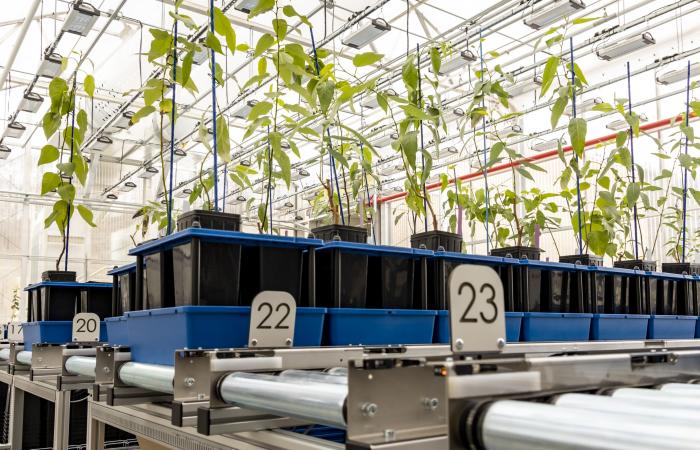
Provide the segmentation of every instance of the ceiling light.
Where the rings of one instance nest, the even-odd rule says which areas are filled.
[[[156,167],[152,166],[147,166],[144,171],[139,174],[139,178],[148,179],[152,178],[155,174],[159,173],[159,171]]]
[[[284,201],[284,202],[278,204],[276,208],[275,209],[279,211],[288,209],[293,208],[294,208],[294,204],[292,202],[288,201]]]
[[[19,105],[19,110],[31,113],[36,113],[39,109],[44,99],[41,95],[33,92],[25,92],[22,100]]]
[[[250,159],[244,159],[239,162],[240,165],[245,167],[249,167],[251,166],[251,162]]]
[[[361,48],[378,38],[378,37],[391,30],[391,26],[382,18],[377,18],[363,25],[362,25],[356,30],[348,34],[341,42],[345,45],[357,49]]]
[[[205,38],[201,38],[197,41],[199,48],[195,53],[193,57],[193,63],[196,65],[200,65],[207,61],[209,56],[209,52],[208,48],[204,45],[205,41]]]
[[[188,188],[186,188],[180,191],[175,194],[175,197],[180,198],[188,198],[189,196],[192,192],[192,190]]]
[[[71,11],[64,22],[62,29],[65,32],[86,36],[91,30],[101,13],[92,5],[79,0],[74,3]]]
[[[381,197],[392,195],[403,192],[403,190],[401,186],[397,185],[398,186],[392,186],[383,188],[380,193]]]
[[[118,198],[116,194],[112,193],[108,193],[106,196],[107,199],[112,200],[117,200]]]
[[[211,128],[207,128],[207,135],[209,136],[208,140],[211,141],[213,138],[213,129]],[[193,139],[196,142],[201,143],[202,141],[200,134],[198,131]],[[199,130],[199,126],[198,129]]]
[[[456,121],[464,117],[465,113],[464,109],[460,108],[461,107],[456,107],[448,112],[445,116],[445,121],[449,123],[452,122]]]
[[[315,189],[310,191],[305,191],[302,195],[302,199],[309,202],[313,201],[321,191],[319,189]]]
[[[183,150],[178,148],[174,150],[173,155],[174,155],[173,162],[175,163],[187,156],[187,153]],[[168,152],[163,156],[165,156],[164,160],[167,162],[171,161],[170,160],[170,153]]]
[[[91,148],[95,151],[103,151],[107,149],[112,143],[113,145],[113,141],[110,137],[106,136],[99,136],[95,141],[95,142]]]
[[[645,32],[640,35],[636,35],[619,41],[614,41],[607,45],[603,45],[598,48],[596,52],[599,58],[608,61],[618,57],[628,55],[628,54],[641,49],[649,45],[657,43],[649,32]]]
[[[379,106],[378,100],[376,95],[366,95],[364,100],[361,104],[362,107],[371,109]],[[385,96],[396,96],[397,94],[395,90],[391,88],[389,88],[382,92]]]
[[[584,113],[592,111],[595,106],[603,103],[603,101],[599,96],[594,98],[588,99],[576,104],[576,110],[577,114]],[[565,109],[563,114],[570,117],[573,113],[573,105],[568,105]]]
[[[303,168],[296,169],[298,170],[293,171],[291,176],[291,180],[296,181],[298,181],[309,176],[310,174],[307,170]]]
[[[5,136],[11,138],[19,139],[25,133],[26,127],[22,124],[18,122],[13,121],[8,124],[5,132]]]
[[[132,111],[123,111],[115,121],[112,125],[115,128],[124,130],[128,129],[131,124],[131,120],[134,114]]]
[[[402,164],[391,164],[383,166],[379,171],[379,174],[383,176],[390,176],[401,172],[404,168]]]
[[[430,153],[431,156],[435,159],[439,159],[452,156],[459,153],[458,149],[454,146],[449,146],[449,147],[441,149],[433,149]]]
[[[552,139],[538,142],[532,145],[531,148],[532,150],[537,152],[548,151],[558,149],[560,142],[563,147],[566,143],[566,141],[558,139]]]
[[[439,72],[439,75],[445,75],[450,73],[456,70],[467,66],[469,63],[474,62],[478,59],[474,53],[467,49],[462,51],[457,54],[452,56],[441,63]],[[432,66],[428,69],[432,72],[433,71]]]
[[[687,80],[688,74],[687,65],[685,68],[669,71],[656,77],[656,81],[660,84],[666,85],[681,81]],[[690,69],[690,74],[691,78],[700,75],[700,63],[696,62],[691,64]]]
[[[391,144],[391,142],[399,138],[398,133],[394,132],[389,129],[387,129],[373,139],[372,144],[376,147],[380,148],[385,147]],[[370,133],[374,131],[377,129],[370,131]]]
[[[522,134],[522,129],[519,125],[515,124],[514,125],[508,126],[498,130],[494,133],[501,138],[506,138],[521,134]]]
[[[11,152],[11,150],[7,145],[0,143],[0,160],[7,160]]]
[[[254,185],[252,189],[253,192],[257,194],[261,194],[268,191],[269,183],[259,183],[255,185]],[[273,185],[270,190],[274,191],[275,187]]]
[[[61,55],[57,53],[53,53],[45,55],[44,59],[40,65],[38,71],[38,75],[44,77],[50,78],[54,78],[61,74],[62,70],[62,63],[63,59]]]
[[[294,220],[297,221],[303,221],[304,219],[304,217],[300,215],[296,214],[298,215],[295,215]]]
[[[606,128],[615,131],[625,130],[631,128],[627,121],[623,119],[619,119],[611,122],[606,125]],[[638,115],[640,123],[643,123],[648,121],[647,115],[643,113]]]
[[[241,119],[246,119],[252,109],[258,102],[259,101],[255,99],[247,100],[244,105],[243,105],[231,115],[234,117]]]
[[[534,29],[540,29],[570,15],[578,10],[586,8],[582,0],[555,0],[551,5],[538,11],[534,12],[524,19],[524,24]]]
[[[509,97],[515,97],[524,93],[535,91],[541,87],[542,83],[542,77],[536,74],[535,76],[522,81],[518,82],[509,87],[505,87],[506,92],[508,93]]]
[[[118,189],[121,192],[129,192],[136,188],[137,186],[134,182],[130,181],[126,181],[125,183],[121,185]]]
[[[234,8],[235,9],[239,11],[246,13],[244,14],[249,14],[251,10],[252,10],[257,6],[260,1],[261,0],[240,0],[235,3]]]
[[[482,150],[475,153],[470,157],[469,162],[470,167],[475,170],[483,171],[487,164],[485,158],[486,152]]]

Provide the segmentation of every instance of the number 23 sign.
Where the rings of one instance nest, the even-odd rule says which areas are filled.
[[[498,274],[491,267],[465,264],[457,267],[452,271],[448,279],[449,293],[448,297],[450,313],[451,345],[453,352],[460,353],[497,352],[502,350],[505,344],[505,314],[503,286]]]

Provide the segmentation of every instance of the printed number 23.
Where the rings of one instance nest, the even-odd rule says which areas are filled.
[[[495,289],[490,283],[483,283],[479,290],[479,295],[487,296],[484,299],[487,305],[489,305],[492,312],[490,316],[486,316],[483,311],[479,311],[479,316],[483,322],[488,324],[492,323],[497,319],[499,312],[496,303],[494,302],[495,296]],[[458,295],[462,295],[464,290],[467,289],[470,297],[465,310],[460,319],[460,322],[465,323],[475,323],[479,320],[475,317],[469,317],[472,308],[477,298],[477,293],[475,288],[470,282],[464,282],[459,286]]]

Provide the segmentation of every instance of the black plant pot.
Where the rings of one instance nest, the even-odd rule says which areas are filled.
[[[568,303],[567,312],[603,313],[604,309],[604,290],[605,286],[604,275],[598,273],[578,270],[574,272],[564,272],[563,276],[565,279],[564,283],[567,288]],[[589,254],[576,255],[565,255],[559,257],[559,262],[577,265],[603,267],[603,257]]]
[[[79,302],[81,294],[80,288],[76,287],[54,286],[42,286],[40,296],[40,309],[41,315],[39,320],[58,321],[71,321],[77,312],[79,312]]]
[[[143,268],[144,289],[143,309],[153,309],[174,306],[174,279],[172,250],[168,249],[149,254],[142,257],[137,257],[137,277],[138,275],[138,267],[140,264]]]
[[[57,271],[51,270],[43,272],[41,277],[42,281],[61,282],[76,282],[76,272],[72,271]]]
[[[347,225],[333,224],[315,228],[311,230],[312,237],[326,241],[340,240],[344,242],[359,243],[367,243],[368,232],[366,228]]]
[[[136,303],[136,273],[132,271],[119,275],[115,275],[115,277],[118,288],[117,292],[118,296],[114,301],[115,307],[113,315],[118,316],[126,312],[138,310]]]
[[[90,287],[82,289],[81,295],[80,312],[87,312],[97,314],[101,320],[107,317],[112,317],[113,313],[112,296],[112,291],[109,289]]]
[[[627,298],[627,308],[629,314],[650,314],[657,308],[657,278],[636,276],[625,276],[621,278],[623,283],[622,290],[622,295]],[[614,267],[647,271],[656,271],[656,261],[636,259],[632,260],[614,261]]]
[[[407,257],[396,257],[369,257],[368,263],[367,292],[367,308],[413,309],[425,309],[424,305],[418,304],[414,305],[414,299],[422,303],[422,296],[413,296],[417,285],[422,289],[423,284],[416,280],[416,276],[421,276],[427,268],[425,259],[418,260]]]
[[[195,223],[198,223],[200,228],[212,229],[230,231],[240,231],[240,215],[236,214],[213,211],[199,210],[194,210],[182,214],[178,217],[177,224],[177,230],[180,231],[196,226]]]
[[[367,299],[368,255],[359,253],[352,253],[342,252],[339,248],[316,252],[316,293],[318,306],[324,307],[365,308]]]
[[[613,263],[613,267],[618,268],[631,269],[647,271],[656,271],[656,261],[636,259],[632,260],[626,260],[616,261]]]
[[[30,322],[40,321],[42,319],[41,306],[41,288],[36,288],[28,291],[28,300],[27,321]]]
[[[511,247],[495,248],[490,251],[491,256],[503,257],[507,257],[519,259],[540,260],[540,254],[543,250],[535,247],[523,246],[509,246]]]
[[[587,266],[596,266],[600,267],[603,266],[603,257],[595,255],[588,254],[584,254],[580,255],[576,254],[577,255],[565,255],[559,257],[559,262],[573,264],[577,264]]]
[[[204,305],[213,306],[237,306],[239,301],[239,287],[241,260],[241,245],[225,243],[214,243],[200,240],[196,238],[172,249],[172,255],[173,273],[179,274],[174,279],[174,306]]]
[[[440,250],[459,253],[462,249],[463,238],[459,234],[436,230],[413,234],[411,237],[411,248],[424,248],[428,250],[436,251]]]
[[[687,263],[662,263],[662,272],[678,274],[696,275],[700,275],[700,264],[691,263],[685,262]]]
[[[259,292],[267,290],[284,291],[289,293],[294,297],[298,304],[305,304],[306,299],[301,298],[301,292],[304,250],[297,248],[275,247],[253,247],[243,246],[241,255],[242,261],[240,275],[240,291],[239,304],[243,306],[249,306],[254,298]]]

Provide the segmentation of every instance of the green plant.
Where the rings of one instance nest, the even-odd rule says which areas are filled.
[[[20,297],[18,288],[14,288],[12,291],[11,304],[10,302],[11,317],[10,322],[17,320],[18,315],[20,307]]]
[[[45,137],[49,139],[57,133],[59,143],[58,147],[48,143],[42,147],[38,162],[40,166],[54,163],[52,169],[43,174],[41,184],[41,196],[47,196],[56,191],[58,197],[53,204],[52,211],[44,221],[45,229],[55,224],[59,231],[63,240],[63,247],[56,261],[56,270],[59,270],[60,263],[67,250],[67,231],[75,209],[88,225],[95,227],[92,211],[85,205],[75,204],[76,188],[72,180],[77,179],[81,186],[85,186],[88,173],[88,165],[80,150],[88,128],[88,116],[86,111],[80,108],[76,111],[76,99],[78,70],[75,70],[72,76],[67,80],[57,76],[50,81],[48,90],[51,103],[42,120],[42,125]],[[92,75],[85,75],[81,88],[92,100],[94,94],[95,84]],[[64,69],[68,61],[64,59]]]

